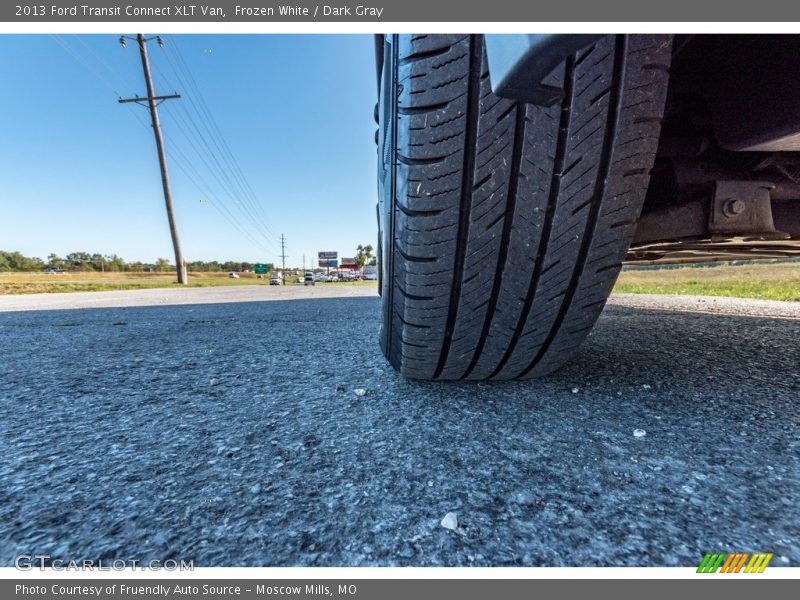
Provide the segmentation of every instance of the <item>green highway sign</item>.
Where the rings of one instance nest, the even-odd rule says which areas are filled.
[[[269,271],[272,270],[272,265],[268,264],[260,263],[258,263],[254,265],[254,272],[257,274],[265,274]]]

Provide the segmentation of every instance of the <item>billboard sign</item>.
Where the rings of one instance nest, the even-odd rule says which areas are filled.
[[[338,259],[338,252],[334,251],[322,251],[318,253],[318,258],[320,261],[327,260],[334,260]]]

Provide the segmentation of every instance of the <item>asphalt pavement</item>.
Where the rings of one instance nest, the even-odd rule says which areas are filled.
[[[525,382],[444,384],[404,381],[384,360],[378,348],[379,299],[375,296],[234,301],[201,304],[202,290],[182,304],[23,311],[30,303],[0,313],[0,565],[12,565],[15,555],[45,553],[60,559],[193,559],[195,566],[544,565],[693,566],[708,552],[774,552],[771,566],[800,565],[800,347],[800,304],[643,296],[616,296],[574,361],[550,378]],[[455,530],[440,525],[448,512],[457,517]]]

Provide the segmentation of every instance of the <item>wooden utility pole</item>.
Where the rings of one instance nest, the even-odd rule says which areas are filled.
[[[150,112],[152,125],[157,151],[161,175],[162,185],[166,209],[174,251],[176,267],[177,279],[179,284],[186,284],[188,279],[187,274],[187,266],[182,254],[175,218],[166,157],[157,106],[166,99],[181,98],[178,94],[163,96],[156,95],[152,79],[146,43],[151,39],[155,39],[160,46],[164,45],[160,37],[152,38],[147,38],[142,34],[138,34],[135,39],[138,43],[147,92],[147,98],[140,98],[120,99],[119,103],[133,102],[141,104],[146,100]],[[124,48],[126,36],[122,36],[119,41]]]

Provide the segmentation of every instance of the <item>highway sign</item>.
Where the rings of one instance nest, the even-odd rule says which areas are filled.
[[[254,265],[254,272],[257,274],[265,274],[269,271],[272,270],[272,265],[268,264],[260,263],[258,263]]]

